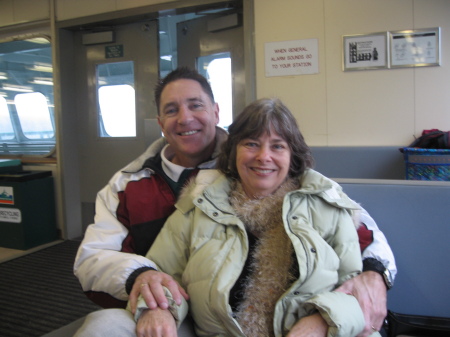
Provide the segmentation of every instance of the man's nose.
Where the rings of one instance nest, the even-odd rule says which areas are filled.
[[[183,105],[180,106],[178,116],[178,123],[181,124],[186,124],[190,122],[193,118],[193,116],[192,112],[189,108],[189,107],[183,104]]]

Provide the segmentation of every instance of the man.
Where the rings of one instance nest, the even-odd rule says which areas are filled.
[[[95,223],[90,225],[80,246],[75,262],[74,271],[88,297],[104,307],[124,307],[127,299],[133,304],[141,293],[150,309],[165,309],[168,305],[162,289],[162,285],[169,289],[177,302],[187,295],[170,276],[152,271],[154,264],[142,256],[147,252],[167,218],[173,211],[177,196],[186,182],[201,169],[213,168],[222,143],[227,133],[216,126],[219,120],[219,109],[207,80],[195,71],[180,67],[172,72],[158,84],[155,90],[155,100],[158,110],[158,122],[165,136],[151,145],[144,154],[115,174],[106,187],[97,195]],[[396,272],[394,258],[384,237],[368,214],[363,211],[362,220],[366,226],[361,226],[360,241],[369,238],[364,254],[366,271],[346,283],[338,290],[355,295],[365,313],[366,328],[360,336],[368,336],[374,330],[379,330],[386,314],[386,286],[381,275],[388,268],[391,274],[390,283]]]

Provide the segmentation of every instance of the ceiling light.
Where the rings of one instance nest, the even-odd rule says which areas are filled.
[[[5,84],[7,83],[3,84],[2,89],[5,90],[20,92],[33,92],[32,88],[24,86],[19,86],[11,84]]]
[[[27,67],[28,70],[44,72],[53,72],[53,70],[52,65],[44,64],[35,64],[30,67]]]
[[[41,37],[37,37],[35,38],[31,38],[26,40],[26,41],[39,44],[50,44],[50,42],[47,38]]]
[[[29,83],[35,84],[48,85],[53,85],[53,83],[52,79],[49,78],[35,77],[32,82],[31,80]]]

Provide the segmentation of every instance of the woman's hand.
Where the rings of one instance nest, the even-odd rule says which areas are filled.
[[[175,320],[169,310],[165,309],[155,308],[157,309],[148,309],[144,310],[142,314],[138,320],[136,328],[136,333],[137,337],[177,337],[177,329]]]
[[[299,320],[292,328],[287,336],[288,337],[326,337],[328,329],[328,326],[325,321],[319,313],[317,313],[312,315],[305,317]]]
[[[178,305],[180,305],[182,301],[182,295],[187,301],[189,297],[183,288],[169,275],[158,271],[150,270],[140,274],[136,279],[129,296],[129,300],[132,312],[134,314],[136,310],[138,295],[142,295],[149,309],[155,309],[159,307],[162,309],[168,309],[168,301],[164,293],[163,286],[167,288],[171,293],[173,298]]]

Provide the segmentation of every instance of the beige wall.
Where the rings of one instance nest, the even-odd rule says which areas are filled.
[[[151,5],[177,1],[178,0],[0,0],[0,27],[15,24],[39,20],[50,19],[50,5],[54,2],[56,20],[60,21],[121,10]]]
[[[313,146],[407,146],[423,129],[436,128],[450,131],[450,0],[286,0],[254,0],[255,16],[256,82],[258,97],[277,96],[284,100],[294,113],[309,144]],[[342,36],[396,30],[428,28],[441,26],[441,66],[434,67],[374,70],[347,72],[342,72]],[[309,75],[266,77],[264,47],[266,43],[317,38],[319,45],[319,74]],[[118,10],[172,1],[166,0],[55,0],[55,13],[57,21]],[[0,0],[0,26],[49,18],[51,0]]]
[[[316,146],[407,146],[422,130],[431,128],[450,129],[450,1],[446,0],[337,0],[283,0],[279,1],[257,0],[255,4],[255,34],[257,89],[257,96],[277,96],[284,100],[294,113],[309,144]],[[436,27],[441,26],[441,39],[442,66],[436,67],[411,68],[342,72],[342,36],[387,31]],[[317,38],[319,42],[319,74],[276,77],[265,77],[264,45],[269,42],[304,39]]]
[[[94,0],[56,0],[57,3],[56,8],[56,16],[59,21],[91,15],[99,14],[113,11],[133,8],[150,5],[177,1],[175,0]]]
[[[0,0],[0,27],[5,26],[27,22],[44,20],[50,18],[50,0]]]

